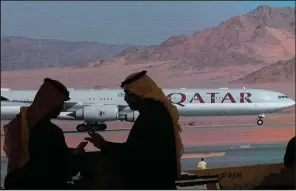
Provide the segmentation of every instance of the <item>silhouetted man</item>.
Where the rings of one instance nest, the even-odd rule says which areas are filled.
[[[175,106],[170,103],[162,91],[148,75],[147,76],[145,71],[129,75],[121,86],[124,90],[125,94],[125,100],[133,111],[139,111],[139,115],[131,130],[126,143],[115,143],[107,141],[100,135],[93,132],[88,134],[91,136],[85,139],[91,142],[104,153],[110,156],[115,157],[121,160],[124,171],[125,189],[176,189],[175,180],[181,175],[181,167],[180,163],[183,147],[179,133],[181,129],[178,123],[178,112]]]
[[[63,189],[67,188],[67,181],[71,178],[72,168],[72,153],[73,149],[69,149],[66,144],[63,132],[60,128],[51,122],[51,119],[56,118],[63,109],[63,105],[65,101],[69,100],[69,93],[65,86],[58,81],[46,78],[43,84],[37,93],[31,106],[26,109],[26,118],[25,123],[29,131],[29,141],[28,145],[29,161],[23,166],[12,170],[7,176],[5,180],[5,185],[6,189]],[[8,128],[19,128],[15,122]],[[20,115],[18,115],[16,120],[20,121]]]

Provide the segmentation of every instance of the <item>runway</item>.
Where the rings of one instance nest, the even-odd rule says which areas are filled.
[[[258,164],[277,163],[282,162],[283,158],[285,152],[286,142],[281,142],[277,143],[252,144],[237,144],[219,145],[196,147],[198,146],[185,148],[185,154],[200,153],[210,153],[225,152],[224,156],[212,157],[204,157],[208,168],[228,167],[233,166],[249,165]],[[196,163],[200,158],[192,158],[188,159],[182,159],[182,170],[194,169],[198,169]],[[1,185],[3,185],[3,181],[6,174],[7,162],[7,157],[1,157]]]
[[[223,116],[209,117],[211,116],[205,117],[180,117],[180,124],[183,129],[191,128],[192,129],[201,129],[199,130],[206,129],[242,129],[246,127],[253,129],[258,128],[272,128],[281,127],[281,128],[290,126],[295,124],[295,115],[288,113],[283,114],[277,113],[274,113],[267,115],[262,126],[258,126],[256,123],[256,119],[252,116]],[[66,134],[70,134],[77,133],[76,126],[83,121],[69,120],[52,120],[52,122],[56,124],[63,129]],[[106,123],[108,126],[107,131],[103,132],[120,132],[129,131],[133,123],[129,122],[121,121],[111,121]],[[7,124],[10,120],[1,120],[1,125]],[[188,125],[192,123],[192,126]],[[1,132],[3,129],[1,127]]]
[[[277,128],[280,126],[283,128],[289,128],[294,126],[296,125],[292,123],[289,123],[285,124],[275,124],[269,125],[263,126],[265,125],[260,126],[251,124],[231,125],[215,125],[209,126],[211,125],[205,126],[184,126],[182,127],[183,131],[190,131],[194,130],[194,131],[210,129],[210,130],[221,129],[243,129],[247,128],[251,129],[268,128]],[[108,133],[112,133],[121,132],[130,131],[130,128],[125,128],[121,129],[108,129],[104,131],[98,131],[103,134]],[[85,133],[87,132],[79,132],[76,130],[71,131],[65,130],[64,131],[65,134]]]

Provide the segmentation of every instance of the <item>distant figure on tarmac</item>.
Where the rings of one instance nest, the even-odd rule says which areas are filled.
[[[147,74],[146,76],[146,70],[129,76],[123,81],[121,86],[125,93],[125,100],[133,111],[139,111],[139,115],[131,130],[126,142],[124,143],[115,143],[107,141],[100,135],[94,132],[89,133],[90,137],[84,138],[91,142],[104,153],[110,156],[118,158],[122,163],[124,178],[124,189],[145,189],[150,190],[169,189],[167,190],[176,189],[175,181],[181,176],[181,156],[183,153],[183,145],[181,141],[180,134],[181,128],[178,123],[179,114],[176,107],[170,103],[163,92]]]
[[[204,158],[201,158],[201,159],[197,166],[198,166],[199,169],[206,169],[206,161],[205,163]]]
[[[72,169],[71,167],[73,150],[67,147],[62,129],[52,123],[51,124],[51,119],[57,117],[63,109],[63,105],[65,101],[69,100],[69,93],[64,85],[57,81],[47,78],[45,78],[44,83],[38,91],[31,106],[22,108],[20,114],[7,125],[5,138],[4,149],[7,154],[9,161],[8,173],[5,179],[5,189],[66,189],[68,185],[67,182],[71,177]]]
[[[296,150],[295,145],[296,147],[295,135],[288,143],[286,148],[286,152],[284,156],[284,163],[285,167],[278,173],[273,173],[265,177],[261,183],[256,187],[253,189],[266,190],[264,189],[271,190],[296,190],[296,177],[295,170],[296,172],[295,160]]]

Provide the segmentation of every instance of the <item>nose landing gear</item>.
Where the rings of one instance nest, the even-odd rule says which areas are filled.
[[[260,114],[262,115],[258,115],[257,125],[261,126],[261,124],[262,126],[264,122],[263,119],[265,116],[264,114]]]
[[[93,122],[85,122],[82,124],[77,125],[76,129],[77,129],[78,132],[81,132],[89,130],[98,131],[103,131],[107,129],[107,125],[103,123]]]
[[[264,124],[262,123],[264,123],[262,119],[258,119],[257,121],[257,125],[259,125],[260,126]]]

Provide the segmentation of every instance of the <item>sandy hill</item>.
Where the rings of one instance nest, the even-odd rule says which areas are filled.
[[[262,68],[243,77],[237,80],[233,81],[235,83],[249,83],[276,82],[294,82],[295,84],[295,57],[293,57],[293,58],[286,61],[279,61],[275,63],[268,66]]]
[[[93,61],[87,64],[88,67],[96,67],[108,64],[128,65],[161,63],[169,65],[171,70],[189,70],[200,71],[207,68],[223,68],[233,66],[243,67],[249,65],[259,67],[268,63],[272,63],[295,55],[295,8],[276,8],[264,5],[243,15],[234,16],[216,27],[205,29],[192,35],[186,35],[172,36],[160,44],[141,48],[133,48],[124,50],[114,58]]]

